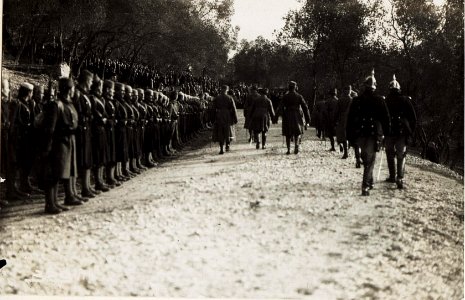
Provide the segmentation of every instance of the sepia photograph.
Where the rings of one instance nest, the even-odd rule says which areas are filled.
[[[464,299],[464,2],[455,0],[2,0],[0,144],[0,299],[74,298],[101,297],[296,299],[337,300]]]

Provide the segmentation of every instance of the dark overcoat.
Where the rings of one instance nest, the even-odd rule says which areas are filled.
[[[216,142],[228,142],[234,138],[234,132],[233,125],[237,124],[238,120],[236,108],[233,98],[225,94],[221,94],[214,99],[213,104],[213,108],[215,112],[215,121],[212,138]]]
[[[271,100],[267,97],[263,95],[255,99],[250,109],[250,125],[249,129],[253,130],[255,132],[267,132],[271,124],[271,120],[275,118],[275,114]]]
[[[282,101],[278,110],[278,114],[282,115],[282,135],[287,136],[297,136],[303,134],[304,130],[304,118],[306,123],[310,123],[310,117],[307,105],[302,95],[294,91],[290,91],[284,95]]]

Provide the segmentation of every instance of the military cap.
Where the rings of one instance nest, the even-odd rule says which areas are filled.
[[[60,77],[58,81],[58,87],[60,91],[68,90],[72,88],[74,85],[74,84],[73,80],[67,77]]]
[[[115,87],[115,83],[113,81],[109,80],[105,80],[103,84],[104,89],[105,88],[109,88],[113,89]]]
[[[289,86],[290,89],[295,88],[297,87],[297,83],[294,81],[290,81],[288,86]]]
[[[395,89],[400,90],[400,88],[401,88],[399,83],[396,79],[396,77],[394,73],[392,80],[389,84],[389,89]]]
[[[371,75],[367,77],[366,78],[364,82],[366,86],[372,88],[372,89],[376,89],[377,82],[376,81],[375,76],[374,78],[375,72],[373,68],[371,74]]]
[[[93,78],[94,76],[91,72],[87,70],[83,70],[80,74],[79,76],[79,80],[80,82],[90,77]]]
[[[125,87],[124,84],[120,83],[121,82],[116,82],[114,86],[116,88],[114,89],[120,91],[124,91]]]

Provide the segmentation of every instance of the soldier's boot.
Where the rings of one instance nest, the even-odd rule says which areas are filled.
[[[90,191],[94,194],[97,195],[101,194],[101,191],[94,188],[91,183],[91,177],[92,173],[90,169],[88,169],[87,171],[86,169],[86,174],[87,186],[88,186]],[[98,178],[94,178],[94,181],[97,182]]]
[[[58,184],[57,182],[53,191],[53,200],[55,204],[55,206],[62,210],[63,211],[68,211],[69,209],[69,208],[65,206],[60,204],[58,201]]]
[[[294,140],[295,140],[295,143],[294,154],[298,154],[299,152],[299,141],[298,143],[299,138],[297,135]]]
[[[110,166],[107,166],[106,169],[107,174],[106,179],[108,184],[116,186],[120,186],[121,184],[121,182],[116,179],[115,176],[116,169],[114,165]]]
[[[386,182],[395,183],[396,181],[396,170],[395,161],[394,157],[391,157],[387,155],[387,164],[389,172],[389,177],[385,180]]]
[[[227,142],[225,147],[225,151],[228,152],[230,151],[230,144],[231,143]]]
[[[131,168],[132,159],[129,159],[129,160],[125,162],[123,170],[123,174],[128,177],[133,178],[137,176],[137,174],[132,171]]]
[[[331,149],[328,151],[334,152],[336,151],[335,146],[335,144],[334,137],[330,137],[330,139]]]
[[[141,161],[141,157],[139,156],[136,160],[136,164],[137,168],[138,168],[143,171],[146,171],[148,168],[143,165]]]
[[[342,159],[347,159],[348,157],[348,144],[347,142],[343,142],[342,144],[343,150],[343,154]]]
[[[13,201],[26,199],[30,197],[30,194],[20,191],[16,186],[16,170],[15,168],[11,168],[12,170],[7,169],[6,184],[6,198]]]
[[[254,133],[254,140],[256,144],[256,149],[259,149],[260,147],[259,133]]]
[[[291,139],[291,137],[286,136],[286,142],[287,150],[286,155],[290,155]]]
[[[79,205],[83,204],[83,202],[77,199],[74,194],[72,186],[72,180],[71,178],[63,181],[64,188],[65,192],[65,195],[64,204],[72,206]]]
[[[94,198],[97,194],[92,192],[90,188],[90,179],[88,182],[88,177],[90,177],[90,175],[87,169],[81,172],[81,196],[87,198]]]
[[[224,147],[224,143],[220,143],[220,152],[219,153],[220,155],[224,154],[223,147]]]
[[[123,166],[122,168],[123,163],[121,162],[117,162],[116,171],[116,179],[119,181],[128,181],[130,178],[124,175],[123,172]]]
[[[104,183],[103,176],[103,167],[100,167],[96,169],[94,173],[95,181],[96,179],[95,189],[103,192],[107,192],[111,189]]]
[[[46,188],[45,193],[45,213],[48,214],[59,214],[62,210],[56,206],[56,204],[54,200],[54,194],[55,196],[54,189],[56,188],[56,184],[54,185],[52,185]]]
[[[151,168],[155,167],[155,164],[151,158],[151,153],[149,152],[150,153],[145,153],[145,166],[149,168]]]
[[[78,195],[77,186],[77,180],[76,176],[70,176],[69,181],[69,185],[72,192],[72,193],[76,199],[82,202],[86,202],[89,201],[89,198],[85,197],[81,196],[83,195]]]
[[[369,196],[369,187],[362,187],[362,194],[360,195],[365,196]]]
[[[262,149],[266,149],[266,134],[264,133],[262,133]]]
[[[35,193],[39,193],[41,191],[40,190],[32,186],[30,182],[29,174],[30,172],[25,170],[21,170],[20,173],[20,175],[19,190],[27,194]]]

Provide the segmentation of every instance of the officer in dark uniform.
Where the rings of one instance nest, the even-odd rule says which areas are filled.
[[[367,77],[364,82],[365,88],[364,92],[359,96],[353,99],[348,113],[347,132],[347,136],[350,142],[357,145],[361,148],[361,157],[363,162],[364,168],[362,186],[362,196],[369,196],[369,190],[373,188],[374,181],[373,178],[373,173],[376,157],[376,152],[379,152],[384,135],[389,133],[389,114],[384,99],[375,93],[376,87],[376,81],[373,70],[371,76]]]
[[[251,108],[255,100],[259,98],[260,94],[258,93],[258,89],[256,85],[254,85],[250,88],[250,92],[246,99],[245,99],[243,112],[244,114],[245,119],[244,128],[248,130],[249,134],[249,138],[248,140],[249,144],[252,140],[253,136],[253,131],[250,127],[251,120],[250,111]]]
[[[116,159],[117,163],[116,174],[116,179],[119,181],[125,181],[129,180],[127,173],[123,175],[123,171],[126,171],[126,164],[128,160],[128,149],[127,128],[128,114],[124,100],[125,89],[124,84],[116,82],[115,85],[115,96],[114,94],[116,113],[115,130],[116,152]]]
[[[215,122],[213,132],[213,141],[219,142],[220,148],[219,154],[224,154],[224,145],[226,144],[227,148],[231,139],[231,133],[232,135],[231,126],[237,123],[237,113],[234,101],[232,97],[227,94],[229,88],[227,85],[223,85],[221,90],[221,94],[217,96],[214,100],[213,106],[216,113],[215,118]]]
[[[400,85],[394,75],[392,80],[389,85],[389,94],[386,98],[386,104],[388,108],[391,120],[391,131],[386,135],[385,144],[388,168],[389,170],[389,176],[386,181],[396,183],[398,188],[402,189],[403,185],[405,158],[407,150],[407,142],[409,138],[411,138],[414,132],[417,120],[414,108],[409,97],[402,95],[400,89]],[[395,161],[397,157],[397,166]]]

